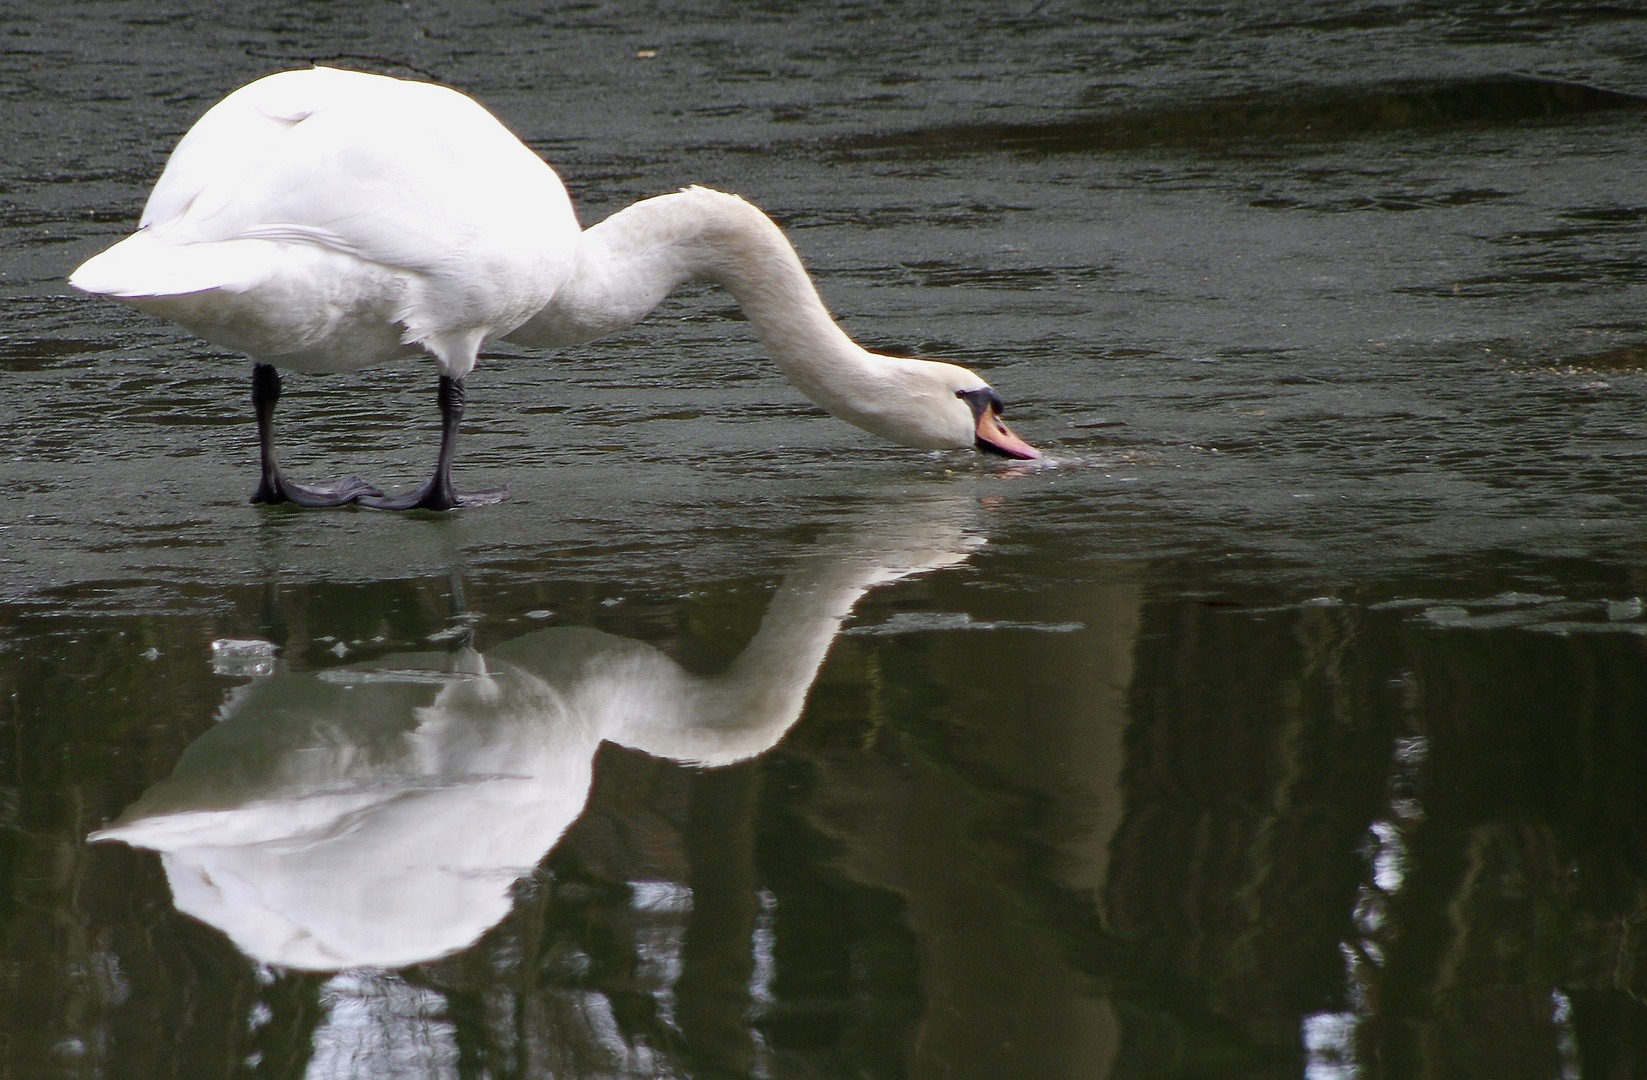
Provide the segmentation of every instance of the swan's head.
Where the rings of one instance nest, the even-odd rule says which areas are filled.
[[[1015,459],[1039,459],[1042,453],[1009,430],[1000,418],[1004,407],[1000,395],[974,372],[960,366],[934,361],[871,354],[878,363],[877,376],[849,402],[829,403],[832,412],[858,426],[903,445],[926,449],[972,448]]]
[[[981,451],[1015,459],[1037,459],[1042,456],[1041,452],[1013,433],[1000,418],[1004,407],[1001,397],[986,384],[977,389],[956,391],[956,397],[967,404],[973,422],[973,446]]]

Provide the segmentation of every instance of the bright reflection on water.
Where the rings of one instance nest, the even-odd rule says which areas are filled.
[[[350,971],[337,974],[324,983],[319,994],[327,1016],[313,1034],[314,1053],[305,1075],[316,1077],[425,1075],[432,1076],[456,1074],[459,1057],[454,1026],[444,1016],[446,1002],[435,990],[409,985],[403,978],[392,974]],[[255,1051],[244,1062],[254,1070],[263,1063]]]
[[[596,750],[605,742],[701,767],[722,767],[766,753],[794,724],[841,622],[867,589],[960,563],[977,541],[962,530],[972,508],[962,499],[910,501],[894,522],[875,523],[825,541],[784,578],[744,651],[717,677],[695,676],[649,645],[580,627],[542,629],[479,653],[460,634],[448,653],[389,654],[366,664],[295,675],[271,671],[228,694],[211,728],[188,748],[171,774],[92,838],[159,851],[176,908],[224,931],[250,957],[269,966],[305,970],[410,966],[465,949],[508,913],[513,883],[528,875],[585,807]],[[637,910],[659,910],[644,887],[636,896]]]
[[[0,1076],[1493,1077],[1616,1076],[1647,1072],[1647,462],[1646,23],[1626,6],[1286,2],[1248,11],[1161,5],[424,5],[11,5],[0,50],[0,370]],[[231,86],[310,59],[439,78],[477,95],[561,169],[586,221],[689,182],[741,191],[784,223],[841,321],[864,343],[973,365],[1004,394],[1013,427],[1049,453],[1041,467],[887,448],[817,412],[775,373],[724,293],[689,287],[633,331],[554,357],[488,354],[472,378],[458,481],[512,487],[509,504],[451,516],[249,507],[256,460],[243,362],[62,284],[74,264],[127,232],[177,135]],[[293,474],[415,483],[435,453],[431,371],[411,365],[286,383],[282,441]]]

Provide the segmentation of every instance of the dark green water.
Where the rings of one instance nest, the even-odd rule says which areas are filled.
[[[1294,3],[1226,9],[1057,4],[980,5],[0,4],[0,1077],[1626,1077],[1647,1067],[1647,32],[1633,5]],[[586,221],[689,182],[741,192],[784,223],[842,323],[862,342],[975,366],[1005,395],[1015,429],[1050,454],[1038,468],[888,447],[817,412],[771,368],[724,293],[688,289],[633,331],[556,356],[489,355],[471,379],[459,480],[512,487],[508,504],[445,516],[250,507],[257,459],[243,361],[61,283],[76,263],[129,231],[174,140],[229,88],[308,59],[439,79],[478,96],[562,171]],[[395,487],[421,480],[435,451],[432,369],[410,366],[286,382],[282,445],[298,477],[354,472]],[[222,640],[268,642],[272,657],[213,655]],[[87,844],[116,819],[149,832]]]

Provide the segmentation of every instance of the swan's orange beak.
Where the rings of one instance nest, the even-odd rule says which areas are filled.
[[[1017,459],[1037,459],[1042,457],[1041,452],[1010,431],[1000,419],[998,410],[992,403],[989,407],[979,410],[976,428],[976,447],[983,451]]]
[[[957,391],[956,395],[967,403],[975,417],[975,446],[978,450],[1016,459],[1037,459],[1042,457],[1042,453],[1012,433],[999,418],[1004,406],[998,394],[987,385],[971,391]]]

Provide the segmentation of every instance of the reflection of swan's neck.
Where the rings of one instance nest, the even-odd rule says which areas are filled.
[[[796,715],[842,623],[873,581],[869,573],[851,574],[810,568],[792,572],[772,601],[756,635],[720,681],[724,687],[735,688],[754,712]]]
[[[727,764],[768,751],[798,718],[818,672],[844,620],[857,600],[876,582],[890,576],[870,565],[848,568],[820,563],[792,572],[774,596],[755,636],[723,675],[707,679],[691,679],[682,692],[679,712],[662,724],[656,715],[632,729],[633,745],[657,755],[709,765]]]
[[[792,245],[771,218],[739,197],[703,188],[691,188],[634,204],[580,234],[574,269],[547,306],[509,336],[509,340],[534,347],[553,347],[591,340],[638,322],[685,280],[704,279],[723,285],[733,295],[774,361],[797,388],[836,417],[905,445],[936,449],[972,445],[967,411],[956,404],[955,393],[984,385],[976,375],[946,363],[873,354],[854,343],[830,316]]]

